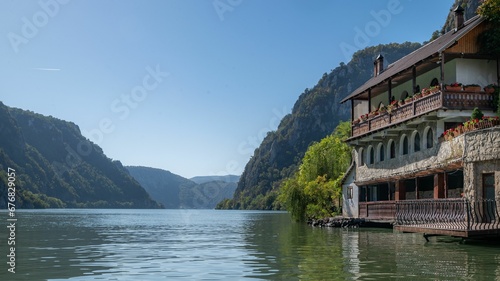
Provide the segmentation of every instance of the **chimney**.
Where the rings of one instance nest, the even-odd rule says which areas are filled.
[[[384,58],[380,53],[375,60],[374,63],[374,77],[378,76],[379,74],[383,72],[383,60]]]
[[[457,31],[463,27],[464,25],[464,10],[461,6],[461,4],[459,4],[455,9],[454,11],[455,15],[454,22],[455,20],[455,31]]]

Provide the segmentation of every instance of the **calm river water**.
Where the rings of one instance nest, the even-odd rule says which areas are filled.
[[[322,229],[292,222],[286,213],[270,212],[196,210],[38,210],[17,212],[16,243],[16,274],[7,272],[7,227],[2,227],[0,240],[2,257],[0,280],[232,280],[500,280],[500,247],[487,244],[460,244],[457,239],[433,238],[428,244],[420,234],[401,234],[388,229]],[[6,226],[7,214],[2,211],[1,216]]]

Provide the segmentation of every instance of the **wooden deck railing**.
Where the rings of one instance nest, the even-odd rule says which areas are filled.
[[[472,231],[475,230],[487,230],[500,229],[500,215],[499,210],[500,202],[493,200],[484,199],[478,200],[470,200],[463,198],[455,199],[429,199],[396,201],[395,224],[399,226],[410,226],[425,227],[437,229],[464,230]]]
[[[477,107],[482,110],[493,110],[493,94],[482,92],[467,92],[463,91],[459,92],[441,91],[437,92],[420,98],[404,104],[393,109],[389,112],[385,112],[357,124],[352,125],[352,137],[357,137],[378,129],[403,122],[441,108],[461,110],[471,110]]]
[[[395,204],[396,201],[377,201],[373,202],[359,202],[359,218],[365,218],[377,220],[386,220],[393,221],[395,218],[395,213],[396,209]]]

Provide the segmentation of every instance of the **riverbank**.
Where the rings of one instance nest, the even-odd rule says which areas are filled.
[[[322,219],[314,219],[308,220],[307,224],[316,227],[330,227],[351,228],[366,227],[389,228],[393,228],[393,223],[389,221],[370,220],[363,218],[346,218],[339,216],[335,217],[331,217]]]

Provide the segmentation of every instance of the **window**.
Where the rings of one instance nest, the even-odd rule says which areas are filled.
[[[405,135],[403,135],[401,142],[401,154],[403,155],[407,155],[408,153],[408,137]]]
[[[409,94],[407,91],[403,91],[401,95],[401,100],[407,99],[406,98],[410,95]]]
[[[483,179],[483,197],[484,199],[495,200],[495,180],[494,173],[486,173],[482,175]]]
[[[373,164],[374,162],[374,150],[372,146],[371,146],[367,149],[369,150],[368,153],[368,164]]]
[[[433,146],[434,141],[433,138],[433,131],[430,127],[427,131],[426,136],[426,148],[432,148]]]
[[[384,161],[384,146],[382,143],[379,147],[379,160],[380,162]]]
[[[439,82],[437,78],[433,78],[430,84],[431,88],[432,86],[436,86],[439,85]]]
[[[396,156],[395,142],[392,139],[389,143],[390,155],[390,159],[394,159]]]
[[[483,215],[482,222],[492,222],[496,220],[497,214],[497,208],[495,198],[496,200],[495,191],[495,178],[494,173],[488,173],[482,175],[483,181],[483,198],[486,199],[483,204]]]
[[[416,152],[420,151],[420,136],[418,132],[416,132],[414,136],[414,152]]]
[[[353,199],[353,187],[351,186],[350,185],[347,189],[347,199]]]
[[[359,153],[359,166],[363,166],[364,164],[364,159],[365,155],[364,150],[363,148],[360,148]]]

